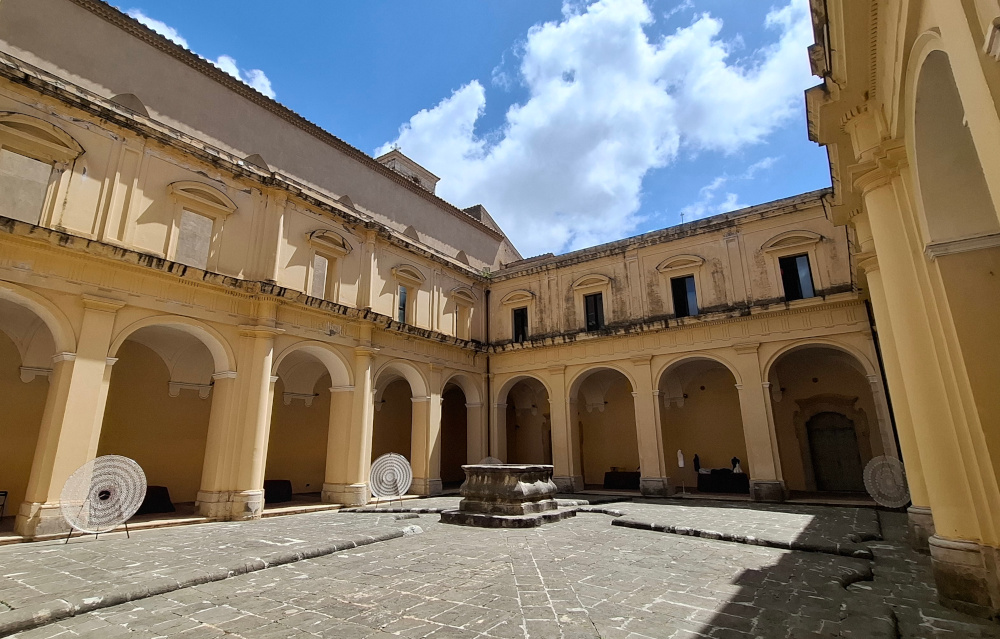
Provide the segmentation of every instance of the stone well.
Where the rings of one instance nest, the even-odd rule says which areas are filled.
[[[555,498],[557,488],[552,478],[553,465],[522,465],[508,464],[486,465],[463,465],[467,477],[460,490],[463,498],[457,510],[443,511],[441,522],[486,527],[533,527],[575,515],[575,509],[560,508]]]

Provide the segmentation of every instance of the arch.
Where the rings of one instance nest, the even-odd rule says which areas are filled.
[[[602,363],[589,368],[584,369],[575,374],[571,379],[567,396],[571,398],[575,397],[584,381],[593,374],[605,370],[611,370],[622,374],[628,381],[634,392],[636,388],[635,381],[631,374],[618,366],[613,364]]]
[[[374,387],[383,389],[392,381],[399,378],[405,379],[410,385],[412,397],[420,398],[429,396],[429,386],[423,374],[412,364],[403,360],[393,360],[383,365],[376,373],[374,377]]]
[[[333,252],[339,255],[348,255],[353,249],[351,243],[341,234],[329,229],[320,229],[308,233],[307,237],[308,241],[318,248]]]
[[[511,389],[519,382],[527,380],[532,380],[537,382],[542,385],[549,397],[552,395],[550,385],[540,377],[530,374],[518,374],[505,381],[497,390],[497,396],[498,403],[503,403],[498,400],[506,398]]]
[[[906,150],[912,167],[916,210],[923,241],[930,257],[998,245],[995,240],[980,246],[983,236],[994,236],[1000,232],[996,206],[967,120],[965,106],[954,75],[950,57],[939,34],[930,30],[918,36],[914,44],[906,74],[905,112]],[[947,246],[964,240],[971,243],[966,246]]]
[[[166,326],[174,328],[195,337],[205,345],[212,357],[216,373],[231,371],[236,371],[236,360],[232,348],[225,338],[215,329],[197,320],[188,317],[169,315],[159,315],[144,318],[134,322],[120,331],[112,342],[108,356],[114,358],[123,344],[132,334],[141,329],[152,326]]]
[[[766,360],[762,373],[762,379],[766,381],[770,379],[770,375],[776,363],[785,355],[791,352],[806,349],[812,347],[825,347],[840,351],[850,356],[862,368],[858,372],[866,376],[878,376],[879,372],[867,356],[852,346],[823,338],[806,338],[794,341],[782,347]]]
[[[456,302],[469,306],[473,306],[477,302],[477,298],[474,292],[471,288],[464,286],[460,286],[451,290],[450,294]]]
[[[467,403],[474,404],[482,402],[482,394],[479,387],[473,379],[467,374],[460,372],[455,372],[446,378],[442,385],[442,394],[445,387],[450,383],[454,384],[461,388],[466,397]]]
[[[419,235],[413,225],[408,225],[404,230],[402,234],[409,238],[418,241],[420,240]]]
[[[44,322],[52,336],[57,354],[63,352],[76,353],[76,341],[75,332],[69,320],[57,306],[46,298],[30,290],[8,282],[0,281],[0,298],[29,309],[34,313]]]
[[[456,260],[466,265],[470,265],[469,258],[464,250],[460,250],[456,255]]]
[[[171,183],[168,187],[168,192],[179,199],[192,201],[196,206],[205,207],[214,212],[222,214],[230,214],[238,208],[235,202],[221,191],[213,186],[199,182],[185,180]]]
[[[682,254],[664,259],[661,263],[656,266],[656,270],[662,273],[666,271],[670,271],[682,268],[693,268],[700,267],[706,261],[702,257],[691,254]]]
[[[589,288],[607,285],[610,283],[610,278],[601,274],[588,274],[577,279],[572,286],[573,291],[585,288]]]
[[[523,289],[519,289],[508,293],[499,301],[503,305],[507,305],[525,303],[533,301],[535,296],[533,292]]]
[[[724,358],[716,354],[700,353],[684,353],[660,367],[658,371],[654,376],[654,388],[658,388],[661,384],[665,375],[672,370],[690,361],[699,360],[708,360],[719,364],[727,368],[733,376],[737,385],[742,384],[741,378],[738,371],[734,365]]]
[[[286,357],[295,352],[305,352],[314,357],[322,363],[330,375],[333,387],[348,387],[353,386],[353,375],[348,360],[335,348],[322,342],[314,341],[302,341],[285,348],[274,360],[272,367],[272,376],[278,374],[279,366]]]
[[[423,284],[426,280],[425,276],[422,273],[417,267],[407,264],[401,264],[392,268],[391,272],[397,279],[412,283],[419,286]]]
[[[50,163],[73,161],[85,152],[84,148],[67,132],[42,119],[24,114],[12,112],[0,112],[0,138],[5,148]]]
[[[761,245],[761,251],[767,251],[775,249],[781,249],[802,246],[807,246],[815,244],[822,240],[823,236],[812,231],[804,230],[790,230],[774,236]]]

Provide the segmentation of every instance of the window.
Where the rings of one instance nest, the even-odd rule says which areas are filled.
[[[184,209],[181,213],[176,252],[173,261],[206,270],[210,251],[214,221],[208,217]]]
[[[217,271],[225,219],[237,209],[236,205],[227,195],[210,185],[189,181],[180,181],[169,185],[168,190],[175,202],[175,215],[166,250],[167,259],[208,271]]]
[[[814,297],[815,295],[809,261],[807,253],[779,258],[779,266],[785,294],[785,299],[789,301]]]
[[[329,259],[318,253],[314,255],[312,277],[310,293],[313,297],[325,299],[329,299],[328,293],[329,289],[328,284]]]
[[[584,296],[584,302],[586,321],[586,331],[592,331],[598,330],[604,327],[603,293],[595,293]]]
[[[3,149],[0,153],[0,214],[10,218],[34,224],[39,223],[48,188],[49,177],[52,172],[52,165]]]
[[[671,289],[675,316],[678,318],[698,315],[699,311],[697,303],[695,280],[694,275],[671,278]]]
[[[401,323],[406,323],[407,319],[407,300],[408,292],[406,286],[400,285],[398,292],[397,320]]]
[[[512,310],[513,340],[516,343],[522,343],[527,340],[528,328],[528,311],[527,307],[520,307]]]

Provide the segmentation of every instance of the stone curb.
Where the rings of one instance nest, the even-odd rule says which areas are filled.
[[[673,534],[698,537],[707,539],[805,552],[823,553],[869,560],[874,560],[874,556],[871,550],[854,544],[840,544],[829,542],[816,541],[812,542],[794,541],[782,541],[760,538],[749,535],[738,535],[709,530],[655,523],[622,516],[613,520],[612,525]]]
[[[79,595],[57,599],[49,603],[30,606],[8,612],[0,613],[0,637],[47,625],[63,619],[114,606],[203,584],[219,581],[269,568],[323,556],[349,549],[398,538],[417,533],[413,526],[372,536],[366,535],[296,550],[281,551],[258,558],[248,559],[234,566],[202,572],[180,579],[164,578],[153,579],[144,584],[137,584],[115,589],[103,595]]]
[[[438,514],[449,508],[441,507],[409,508],[382,508],[356,507],[354,508],[343,508],[338,511],[340,513],[374,513],[379,514],[402,513],[427,514]]]

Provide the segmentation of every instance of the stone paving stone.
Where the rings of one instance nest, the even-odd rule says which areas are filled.
[[[527,637],[658,637],[1000,637],[999,626],[962,615],[936,604],[928,558],[909,551],[905,543],[905,515],[882,512],[882,540],[867,542],[875,562],[825,553],[803,552],[614,526],[608,515],[583,513],[574,519],[532,530],[496,530],[446,526],[429,514],[403,523],[421,525],[425,533],[279,566],[91,612],[15,635],[16,639],[59,637],[230,637],[236,639],[283,637],[462,637],[523,639]],[[878,529],[879,519],[868,510],[875,523],[850,508],[827,513],[780,506],[773,508],[719,508],[715,520],[700,508],[695,514],[714,530],[754,529],[791,540],[794,531],[837,542]],[[663,520],[678,516],[693,517],[671,504],[614,504],[629,516]],[[376,527],[394,519],[374,514],[330,514],[355,524]],[[121,571],[135,570],[128,557],[118,556]],[[65,557],[55,552],[51,563],[66,569]],[[228,543],[240,548],[241,540],[230,531]],[[164,543],[161,560],[168,565],[170,547]],[[303,537],[286,529],[279,535]],[[280,518],[295,527],[294,517]],[[123,540],[108,540],[112,548]]]

